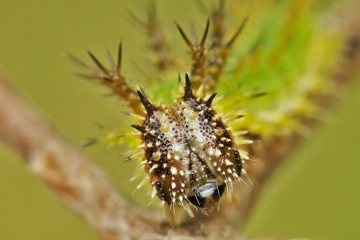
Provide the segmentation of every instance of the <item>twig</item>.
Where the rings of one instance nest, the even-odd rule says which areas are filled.
[[[11,146],[16,152],[22,156],[25,162],[34,173],[55,193],[57,197],[93,226],[104,239],[116,239],[120,236],[139,236],[145,232],[150,233],[156,231],[150,227],[155,225],[141,213],[140,209],[123,196],[119,194],[100,169],[95,166],[89,159],[57,133],[56,130],[45,121],[22,99],[0,77],[0,134],[4,141]],[[154,223],[156,219],[151,220]]]

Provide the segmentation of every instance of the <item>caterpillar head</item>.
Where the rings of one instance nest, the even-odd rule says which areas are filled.
[[[152,186],[156,191],[158,197],[168,205],[180,204],[184,206],[189,203],[195,207],[202,208],[205,212],[213,209],[223,194],[227,184],[240,179],[242,164],[241,158],[231,133],[222,120],[215,112],[211,105],[216,93],[206,100],[193,95],[190,78],[186,74],[186,83],[183,96],[177,100],[170,106],[158,106],[153,104],[138,90],[138,94],[142,103],[146,110],[147,116],[141,125],[133,125],[133,127],[140,131],[142,140],[145,147],[145,171],[148,175]]]

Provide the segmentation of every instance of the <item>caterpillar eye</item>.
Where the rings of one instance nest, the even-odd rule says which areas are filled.
[[[200,184],[194,187],[193,191],[195,195],[193,196],[188,197],[188,200],[194,205],[198,207],[204,208],[218,201],[221,197],[225,189],[225,184],[219,185],[218,186],[216,180],[212,179],[213,180],[207,180],[202,184]]]

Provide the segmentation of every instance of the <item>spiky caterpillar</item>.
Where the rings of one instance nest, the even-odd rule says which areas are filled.
[[[277,32],[270,34],[262,33],[244,46],[247,53],[241,52],[233,56],[227,67],[233,74],[222,75],[232,45],[245,24],[245,19],[233,36],[225,40],[224,17],[215,17],[224,15],[224,2],[221,1],[220,7],[214,11],[206,25],[203,37],[199,43],[190,41],[182,29],[178,26],[180,32],[190,49],[192,61],[191,77],[187,77],[184,91],[181,97],[168,107],[162,104],[152,104],[143,91],[137,91],[128,85],[121,73],[121,44],[119,50],[117,69],[107,70],[89,51],[90,55],[101,71],[92,74],[99,82],[111,88],[117,96],[125,100],[130,108],[140,121],[139,125],[133,125],[141,134],[142,147],[144,154],[143,167],[157,196],[168,206],[182,205],[193,217],[192,206],[202,209],[206,212],[216,207],[227,185],[231,194],[231,182],[240,179],[243,168],[241,159],[247,158],[245,152],[239,147],[239,143],[252,143],[248,140],[235,139],[233,135],[247,131],[258,138],[265,138],[301,129],[298,125],[302,117],[309,116],[312,112],[301,112],[301,108],[311,109],[311,94],[322,91],[323,79],[311,78],[313,85],[300,83],[298,73],[304,73],[306,56],[312,48],[310,41],[319,37],[314,32],[310,18],[301,14],[302,8],[297,9],[295,16],[283,17],[289,25],[284,27],[277,22],[267,22],[265,33],[276,26]],[[153,90],[150,96],[162,100],[169,97],[169,93],[176,89],[176,80],[172,79]],[[247,115],[243,120],[229,123],[234,133],[233,134],[225,123],[226,118],[219,115],[232,115],[239,105],[245,108],[241,111]],[[218,116],[210,105],[215,89],[230,96],[217,106]],[[160,51],[165,51],[158,42],[153,42],[153,50],[162,62]],[[298,65],[286,66],[286,60],[292,53],[296,56],[295,61]],[[280,40],[278,46],[265,43],[268,36]],[[209,45],[206,40],[210,25],[214,26]],[[300,47],[295,48],[297,38],[305,38]],[[301,24],[296,30],[289,30],[291,24]],[[287,8],[275,9],[276,17],[283,16],[278,12]],[[245,57],[251,63],[248,68],[241,57]],[[264,91],[269,95],[254,101],[255,97],[263,96]],[[154,38],[155,31],[149,31],[150,40]],[[156,64],[162,72],[166,64]],[[156,23],[153,18],[149,18],[152,22],[152,28]],[[170,84],[173,88],[167,88],[166,84]],[[298,7],[297,2],[291,7]],[[269,75],[271,80],[266,82]],[[201,127],[207,131],[200,131]],[[264,64],[263,60],[270,61]],[[262,50],[265,54],[261,57]],[[238,104],[235,108],[234,101]],[[242,84],[240,89],[238,83]],[[220,129],[215,128],[219,125]]]
[[[216,94],[211,95],[206,101],[194,95],[188,75],[186,75],[186,83],[183,96],[168,107],[154,105],[138,90],[140,100],[146,109],[147,115],[141,126],[132,125],[142,133],[142,141],[144,145],[145,159],[145,171],[149,176],[151,184],[156,191],[158,197],[169,205],[175,205],[180,204],[193,216],[191,209],[187,207],[188,203],[200,208],[205,212],[213,209],[222,195],[227,184],[232,184],[233,181],[239,181],[242,169],[242,161],[232,135],[222,120],[210,106]]]

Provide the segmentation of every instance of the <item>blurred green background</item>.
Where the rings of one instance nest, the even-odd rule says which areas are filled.
[[[86,138],[101,135],[101,131],[94,125],[95,121],[110,129],[132,122],[131,118],[124,117],[122,103],[114,98],[103,96],[109,91],[76,77],[73,73],[79,70],[62,54],[67,51],[83,59],[88,60],[84,46],[90,49],[101,59],[105,59],[105,45],[115,54],[120,38],[124,40],[123,60],[126,77],[137,83],[142,76],[137,71],[137,66],[144,66],[147,53],[146,40],[140,27],[136,27],[124,18],[124,12],[132,11],[139,13],[133,1],[106,1],[82,0],[74,1],[16,0],[2,0],[0,4],[0,72],[50,121],[72,141],[80,146]],[[341,95],[341,99],[331,113],[326,123],[317,128],[313,138],[304,140],[293,152],[288,162],[280,167],[268,183],[253,213],[245,225],[245,233],[254,237],[309,237],[321,239],[360,239],[360,183],[358,176],[360,169],[360,85],[356,84]],[[53,197],[44,184],[31,174],[19,157],[0,141],[0,239],[97,239],[96,233]],[[130,195],[137,184],[129,182],[130,177],[136,173],[137,165],[135,161],[124,163],[120,156],[121,148],[108,149],[103,144],[84,150],[89,156],[107,172],[116,186]],[[167,32],[179,39],[178,34],[173,25],[174,19],[184,26],[188,26],[189,19],[194,19],[195,25],[203,26],[206,16],[200,13],[192,1],[183,1],[177,0],[170,3],[163,0],[158,2],[158,13]],[[131,196],[144,205],[148,200],[140,190]],[[176,41],[175,48],[182,52],[185,48],[182,42]],[[260,5],[244,1],[244,7],[257,7]]]

